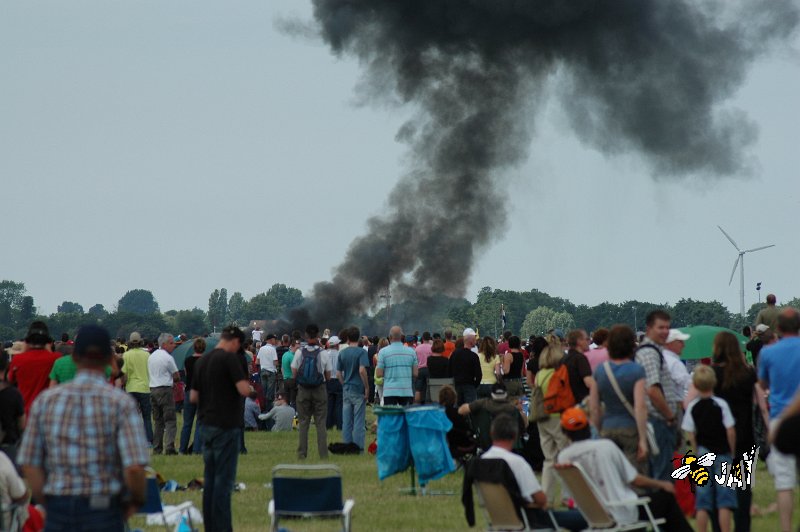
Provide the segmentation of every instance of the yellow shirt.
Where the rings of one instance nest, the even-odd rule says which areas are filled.
[[[127,351],[123,354],[123,362],[122,373],[126,375],[127,379],[126,384],[126,391],[130,393],[150,393],[148,365],[148,359],[150,355],[146,350],[139,348],[134,348]]]
[[[484,354],[478,354],[482,373],[481,384],[494,384],[497,380],[495,374],[495,367],[501,359],[499,355],[495,355],[487,364]]]

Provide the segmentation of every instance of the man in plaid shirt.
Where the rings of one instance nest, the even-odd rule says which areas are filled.
[[[112,357],[110,336],[104,328],[92,324],[80,328],[75,342],[73,354],[78,370],[74,381],[43,392],[34,402],[18,456],[18,461],[36,499],[46,506],[46,527],[48,531],[95,530],[123,531],[125,521],[146,499],[145,467],[148,463],[148,447],[136,402],[122,391],[108,384],[104,372]]]
[[[681,401],[662,352],[670,330],[671,316],[663,310],[655,310],[648,313],[646,320],[646,337],[636,351],[635,360],[644,368],[646,377],[645,382],[648,407],[648,420],[652,423],[659,448],[659,455],[650,454],[650,476],[658,480],[671,481],[672,458],[676,443],[678,427],[677,418],[677,404]]]

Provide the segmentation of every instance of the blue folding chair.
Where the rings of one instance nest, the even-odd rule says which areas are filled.
[[[355,502],[351,499],[343,500],[342,482],[340,469],[334,465],[276,465],[272,471],[273,498],[269,501],[268,512],[271,518],[271,531],[277,532],[279,528],[279,519],[283,517],[298,518],[333,517],[341,518],[343,530],[347,532],[351,531],[351,512]]]

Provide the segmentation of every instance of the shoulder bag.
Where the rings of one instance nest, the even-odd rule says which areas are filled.
[[[610,367],[610,363],[607,361],[602,364],[611,385],[617,396],[633,418],[636,419],[635,411],[622,392],[614,375]],[[648,421],[646,427],[647,432],[646,435],[651,454],[655,456],[659,454],[660,451],[656,440],[654,428],[651,422]]]

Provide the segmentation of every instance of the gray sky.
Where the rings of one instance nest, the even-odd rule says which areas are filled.
[[[245,1],[232,4],[202,1],[75,2],[29,2],[6,0],[0,7],[0,185],[4,208],[0,237],[6,255],[0,277],[23,282],[43,313],[53,312],[62,300],[78,301],[86,308],[98,302],[111,309],[129,288],[151,289],[163,310],[207,306],[209,292],[221,286],[250,298],[278,281],[308,291],[315,281],[327,280],[352,239],[365,231],[365,218],[382,210],[386,196],[404,170],[405,147],[394,136],[413,109],[361,106],[356,93],[361,71],[354,59],[335,59],[321,42],[288,36],[274,27],[278,17],[310,18],[310,2],[298,0]],[[482,286],[518,290],[538,289],[585,304],[632,299],[674,302],[683,297],[719,301],[738,312],[738,277],[727,286],[736,252],[715,226],[721,224],[743,249],[773,243],[778,247],[746,255],[746,306],[756,302],[756,280],[782,300],[800,295],[797,279],[800,146],[800,38],[788,47],[757,62],[729,107],[742,109],[758,124],[760,135],[752,150],[755,173],[750,179],[705,179],[691,176],[679,181],[654,182],[636,155],[608,158],[577,141],[557,103],[539,116],[528,162],[507,175],[509,229],[481,256],[466,292],[471,300]]]

